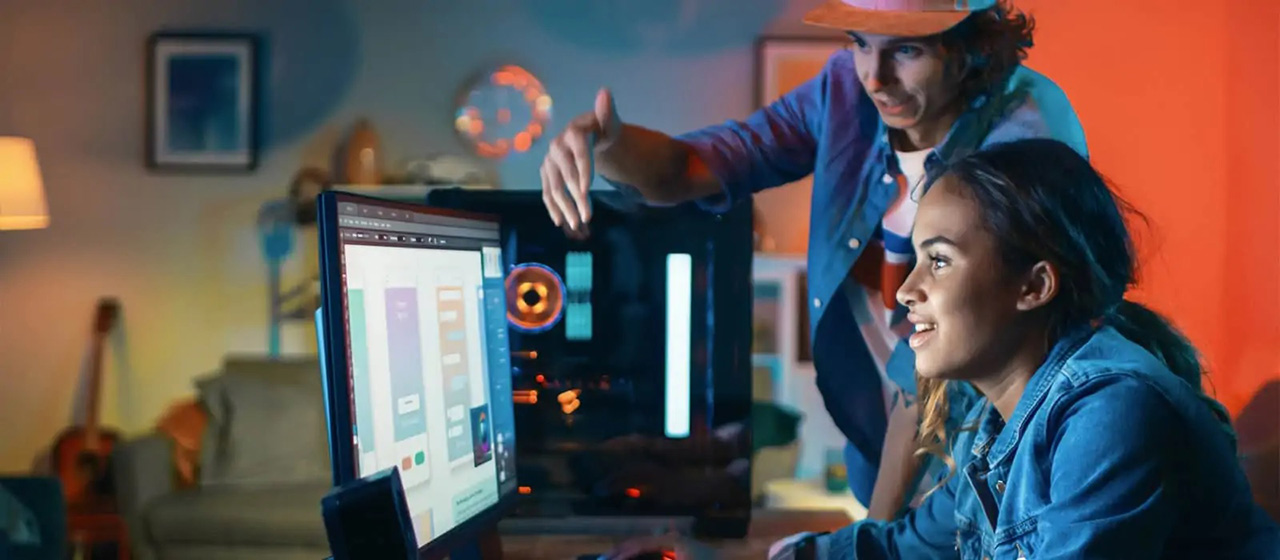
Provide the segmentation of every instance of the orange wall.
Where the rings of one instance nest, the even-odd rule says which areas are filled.
[[[1123,195],[1150,219],[1151,228],[1135,230],[1142,256],[1141,284],[1133,296],[1170,317],[1203,352],[1216,396],[1236,414],[1266,381],[1280,380],[1280,266],[1280,41],[1280,0],[1016,0],[1014,4],[1037,17],[1036,46],[1031,50],[1028,65],[1048,75],[1066,91],[1083,121],[1094,162],[1116,184]],[[807,240],[797,218],[808,218],[808,182],[762,193],[759,202],[770,233],[781,252],[804,253]],[[1272,412],[1280,403],[1268,403]]]
[[[1237,413],[1265,382],[1280,378],[1280,209],[1278,162],[1280,144],[1280,4],[1273,0],[1233,0],[1225,2],[1138,0],[1023,0],[1017,3],[1037,16],[1041,28],[1029,64],[1056,80],[1070,96],[1084,123],[1095,162],[1154,224],[1143,240],[1144,274],[1137,297],[1172,317],[1203,351],[1218,398]]]

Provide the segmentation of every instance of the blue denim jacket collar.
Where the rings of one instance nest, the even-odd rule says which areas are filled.
[[[983,94],[975,97],[969,104],[967,110],[962,113],[952,125],[943,139],[926,157],[925,166],[926,172],[930,177],[942,163],[971,152],[979,148],[999,111],[1001,100],[1007,96]],[[873,150],[875,161],[879,161],[886,172],[895,175],[900,175],[901,171],[890,138],[889,128],[883,119],[878,118],[875,144]],[[922,192],[913,196],[924,196]]]
[[[978,417],[979,423],[972,450],[973,454],[979,457],[985,456],[990,467],[998,465],[1016,449],[1028,418],[1032,416],[1052,386],[1055,376],[1065,363],[1090,337],[1094,330],[1092,326],[1082,325],[1066,330],[1054,345],[1043,363],[1030,378],[1010,418],[1005,422],[997,411],[988,403]]]

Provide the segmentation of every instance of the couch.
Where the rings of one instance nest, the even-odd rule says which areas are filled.
[[[142,560],[323,559],[329,554],[319,503],[331,484],[322,382],[315,359],[271,359],[232,357],[225,360],[220,370],[195,381],[196,400],[205,420],[202,434],[198,432],[198,461],[193,478],[184,476],[175,467],[175,438],[161,430],[120,444],[113,456],[119,504],[126,521],[135,558]]]

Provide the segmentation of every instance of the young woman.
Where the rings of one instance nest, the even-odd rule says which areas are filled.
[[[1022,140],[977,152],[944,167],[921,200],[912,238],[918,261],[897,294],[916,330],[910,339],[919,381],[922,417],[919,438],[924,450],[942,456],[950,469],[919,508],[896,522],[866,521],[829,535],[809,536],[787,545],[774,557],[1011,559],[1020,558],[1280,558],[1280,529],[1254,503],[1236,456],[1227,414],[1201,390],[1201,368],[1192,346],[1157,314],[1123,298],[1135,275],[1134,248],[1121,213],[1125,206],[1083,157],[1054,140]],[[968,382],[983,395],[958,431],[943,429],[948,414],[947,385]]]

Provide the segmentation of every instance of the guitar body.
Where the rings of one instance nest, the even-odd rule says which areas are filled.
[[[111,470],[110,456],[122,436],[114,430],[106,428],[98,428],[96,445],[89,440],[93,436],[82,425],[64,429],[55,442],[52,451],[52,458],[56,476],[60,479],[68,505],[72,507],[87,507],[110,502],[115,498],[114,479]]]
[[[110,458],[112,451],[121,438],[119,432],[99,426],[99,397],[101,386],[103,350],[105,339],[117,320],[120,305],[114,299],[104,298],[98,302],[92,328],[90,369],[86,380],[88,385],[85,420],[83,425],[67,427],[56,440],[51,453],[52,466],[63,487],[66,504],[73,509],[112,507],[115,497]]]

